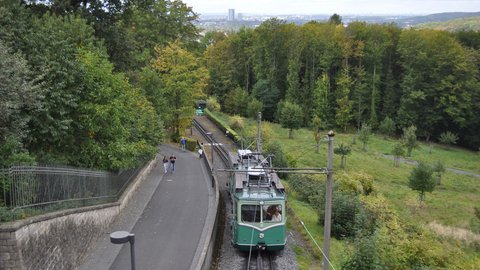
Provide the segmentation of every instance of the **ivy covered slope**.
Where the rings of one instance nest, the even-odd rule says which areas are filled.
[[[372,134],[360,142],[356,134],[337,132],[334,143],[336,148],[342,145],[352,150],[345,155],[346,161],[342,169],[342,150],[334,158],[334,190],[332,235],[335,239],[332,243],[332,260],[337,269],[403,269],[426,268],[453,269],[476,269],[480,264],[478,255],[480,244],[480,185],[478,177],[460,174],[447,170],[438,170],[431,166],[442,160],[444,168],[452,168],[478,174],[479,154],[468,150],[436,144],[431,145],[418,141],[418,147],[413,148],[410,157],[402,156],[412,161],[423,161],[421,167],[400,160],[399,166],[395,167],[392,152],[400,143],[404,147],[405,139]],[[315,129],[298,129],[293,132],[293,139],[290,139],[290,129],[264,121],[262,132],[266,151],[274,153],[279,163],[275,166],[326,167],[327,144],[320,142],[320,153],[316,153]],[[302,219],[318,243],[323,241],[323,218],[325,183],[325,176],[316,177],[293,175],[283,175],[288,187],[289,205],[293,211],[289,217],[291,226],[309,238],[298,221]],[[416,171],[428,166],[436,178],[436,170],[441,172],[441,183],[436,179],[433,190],[427,190],[423,201],[419,201],[419,191],[409,184],[411,178],[417,175]],[[233,117],[215,111],[216,117],[232,127],[243,139],[252,140],[249,135],[257,123],[252,119]],[[318,262],[314,257],[318,250],[296,246],[300,269],[309,269]],[[321,130],[325,136],[328,130]]]

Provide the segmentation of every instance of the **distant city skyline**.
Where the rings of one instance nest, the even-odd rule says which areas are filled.
[[[223,14],[228,15],[228,9],[235,9],[235,13],[264,14],[272,15],[293,14],[303,14],[307,15],[318,14],[331,14],[336,13],[340,15],[345,14],[373,15],[408,14],[416,15],[449,12],[476,12],[480,11],[480,0],[384,0],[182,0],[183,2],[192,7],[194,12],[202,14]]]

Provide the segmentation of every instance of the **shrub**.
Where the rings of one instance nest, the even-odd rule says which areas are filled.
[[[245,124],[244,125],[244,120],[241,116],[235,115],[230,118],[230,122],[229,127],[233,129],[234,130],[239,131],[243,129]]]
[[[282,145],[277,141],[272,141],[265,146],[264,152],[268,154],[272,154],[273,155],[272,160],[272,166],[275,167],[289,167],[288,161],[283,149]],[[288,175],[284,173],[280,173],[278,174],[280,178],[286,178]],[[266,154],[265,157],[267,156]]]
[[[213,114],[207,109],[206,111],[205,109],[206,116],[213,122],[224,132],[228,135],[227,136],[237,143],[240,143],[241,139],[241,137],[232,129],[221,120]]]
[[[358,138],[363,144],[362,150],[366,150],[366,147],[371,136],[371,128],[370,126],[366,124],[362,124],[362,126],[358,133]]]
[[[211,111],[220,111],[221,108],[219,103],[216,97],[212,96],[210,96],[207,100],[207,109],[209,109]]]
[[[249,125],[243,129],[242,133],[241,133],[247,144],[249,144],[256,141],[257,137],[257,131],[258,129],[256,125]],[[272,137],[273,131],[273,130],[270,124],[266,122],[262,122],[262,126],[261,130],[262,134],[262,144],[264,145],[268,144],[271,137]]]
[[[471,220],[471,223],[470,223],[472,231],[478,234],[479,232],[480,234],[480,207],[474,207],[474,215]]]
[[[443,144],[449,145],[453,145],[457,143],[458,137],[458,135],[453,133],[449,131],[447,131],[440,134],[440,136],[439,141]]]
[[[197,146],[197,141],[191,138],[185,138],[186,140],[186,149],[188,149],[190,151],[195,151]]]
[[[355,237],[357,235],[366,234],[366,229],[370,227],[366,213],[361,204],[357,196],[351,193],[335,192],[332,202],[332,216],[331,235],[338,239]],[[324,224],[324,208],[320,209],[319,222],[320,226]]]
[[[260,112],[261,112],[263,108],[263,103],[255,98],[251,98],[247,106],[247,116],[251,118],[256,119],[259,111]]]
[[[310,203],[310,199],[320,194],[320,196],[324,196],[325,192],[325,186],[324,177],[317,177],[309,175],[292,175],[289,179],[289,185],[298,195],[300,200],[305,202]],[[321,205],[313,204],[311,205],[316,208],[324,206],[324,200]]]
[[[437,184],[437,180],[433,176],[433,168],[427,164],[420,162],[411,172],[409,179],[409,186],[410,188],[419,192],[419,197],[420,203],[423,203],[425,199],[425,192],[432,192]]]
[[[335,175],[338,182],[339,189],[344,192],[351,192],[357,194],[369,195],[374,191],[373,182],[373,177],[365,172],[342,172]]]
[[[391,136],[394,134],[395,130],[395,124],[393,120],[387,116],[381,123],[379,127],[379,131],[386,136]]]
[[[403,128],[402,142],[403,144],[407,149],[407,156],[410,157],[411,155],[411,153],[414,148],[418,148],[419,146],[417,139],[416,132],[417,128],[413,125],[407,128]]]
[[[334,153],[341,156],[341,168],[344,168],[346,164],[346,156],[350,154],[351,153],[351,149],[349,146],[345,145],[342,143],[341,142],[339,146],[334,148]]]
[[[354,250],[352,254],[348,257],[346,261],[341,264],[341,269],[352,270],[370,270],[383,269],[381,266],[380,259],[373,236],[367,237],[362,237],[355,240],[354,245]]]

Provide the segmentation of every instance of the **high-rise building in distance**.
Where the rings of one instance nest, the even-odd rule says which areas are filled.
[[[237,19],[238,21],[242,21],[243,19],[243,13],[237,13]]]
[[[229,9],[228,12],[228,21],[234,21],[235,19],[235,10],[233,9]]]

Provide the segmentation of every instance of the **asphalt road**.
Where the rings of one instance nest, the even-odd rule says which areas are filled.
[[[189,269],[199,246],[209,206],[209,196],[214,196],[210,188],[210,179],[206,167],[196,153],[180,151],[178,148],[162,145],[159,164],[152,171],[144,183],[137,190],[132,201],[122,212],[112,226],[111,231],[124,230],[129,231],[135,234],[135,247],[136,269],[147,270],[173,270],[177,269],[182,270]],[[85,264],[79,269],[96,269],[127,270],[131,269],[129,244],[115,245],[109,243],[109,237],[104,237],[99,242]],[[177,157],[175,171],[164,174],[162,160],[163,154],[168,156],[173,153]]]

